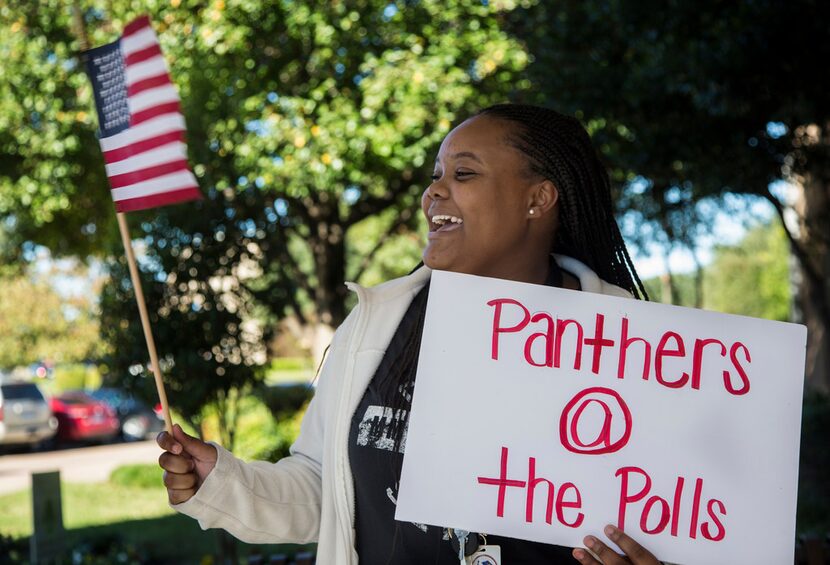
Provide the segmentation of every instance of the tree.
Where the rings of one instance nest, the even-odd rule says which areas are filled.
[[[0,368],[7,369],[47,361],[58,363],[67,363],[85,361],[98,355],[98,324],[91,305],[84,298],[70,299],[63,298],[50,286],[42,282],[35,282],[26,274],[0,277]]]
[[[791,297],[788,243],[782,227],[776,222],[758,225],[750,230],[738,244],[730,246],[720,246],[715,249],[712,263],[707,267],[705,280],[707,308],[719,311],[788,322],[791,318]]]
[[[1,248],[7,261],[21,260],[22,242],[31,241],[47,246],[55,254],[85,254],[106,249],[107,243],[115,241],[115,224],[95,129],[90,89],[75,57],[76,43],[70,28],[68,4],[61,0],[35,3],[17,0],[0,5],[0,57],[4,63],[0,67],[0,217],[5,219],[2,231],[6,240]]]
[[[698,273],[673,274],[677,292],[673,300],[667,300],[666,293],[661,290],[661,276],[643,281],[651,298],[689,307],[699,307],[722,312],[789,322],[791,318],[792,295],[790,281],[790,259],[787,239],[780,225],[772,220],[754,225],[737,244],[719,245],[714,248],[712,261],[706,266],[703,276],[704,300],[699,304],[696,290]]]
[[[828,42],[810,42],[808,38],[824,36],[830,5],[823,1],[685,2],[581,1],[544,1],[515,21],[516,33],[528,38],[528,48],[536,57],[530,73],[540,88],[540,100],[584,120],[613,171],[613,180],[621,195],[621,206],[645,211],[652,220],[670,225],[673,211],[688,209],[703,199],[728,193],[760,196],[770,202],[783,220],[787,205],[770,186],[776,180],[794,181],[803,191],[800,230],[785,232],[804,277],[800,305],[809,328],[812,366],[808,368],[808,386],[830,391],[830,304],[830,255],[828,245],[830,168],[828,162],[830,107],[823,82],[816,77],[830,54]],[[644,182],[646,190],[631,190]]]
[[[430,174],[429,161],[454,120],[528,85],[519,75],[529,59],[519,43],[499,28],[504,14],[514,8],[512,2],[471,3],[456,1],[390,2],[369,0],[300,2],[240,0],[154,0],[143,7],[151,13],[180,92],[189,129],[190,156],[203,190],[236,191],[254,187],[270,199],[285,237],[278,266],[300,287],[307,309],[296,313],[324,329],[338,325],[346,315],[346,279],[349,231],[364,220],[392,209],[381,229],[393,234],[417,224],[417,199]],[[65,249],[101,248],[102,231],[110,234],[109,202],[94,138],[90,89],[74,58],[78,43],[71,34],[68,7],[58,0],[32,7],[27,3],[3,7],[2,34],[15,38],[4,50],[0,153],[11,156],[0,163],[0,185],[6,188],[0,211],[18,217],[19,236],[54,246],[66,228],[73,232],[62,241]],[[128,0],[85,0],[80,3],[91,44],[102,44],[138,12]],[[369,250],[387,237],[381,232]]]

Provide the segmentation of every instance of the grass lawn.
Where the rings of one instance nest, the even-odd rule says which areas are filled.
[[[179,515],[168,507],[164,487],[146,488],[105,483],[87,484],[62,483],[62,500],[64,524],[67,530],[68,548],[83,545],[106,549],[109,544],[132,547],[149,562],[176,564],[200,563],[203,557],[217,553],[219,537],[215,531],[202,531],[195,521],[185,516]],[[29,537],[32,533],[30,491],[25,490],[0,497],[0,535],[17,539]],[[275,553],[293,554],[304,546],[250,545],[239,542],[238,547],[240,555],[247,555],[255,551],[268,555]]]
[[[293,370],[270,370],[267,374],[265,380],[266,384],[271,385],[289,384],[306,383],[310,382],[314,379],[315,373],[315,369],[310,369]]]

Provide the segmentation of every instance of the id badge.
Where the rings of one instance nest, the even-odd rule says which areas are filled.
[[[469,565],[502,565],[500,545],[482,545],[471,555],[466,558]]]

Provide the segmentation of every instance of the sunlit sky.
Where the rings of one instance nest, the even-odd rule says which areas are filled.
[[[729,210],[719,209],[715,214],[710,233],[700,236],[697,240],[697,256],[704,266],[712,260],[714,245],[729,245],[737,243],[746,233],[748,227],[771,218],[775,213],[770,203],[760,198],[742,198],[731,202],[732,206]],[[641,250],[629,243],[628,246],[640,278],[647,279],[664,274],[667,270],[664,245],[655,244],[646,250]],[[673,273],[686,273],[695,270],[695,263],[691,252],[685,248],[675,248],[668,256],[669,269]]]

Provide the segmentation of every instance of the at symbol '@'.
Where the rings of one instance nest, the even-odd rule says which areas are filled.
[[[626,445],[630,437],[632,421],[631,413],[627,405],[620,395],[612,389],[601,387],[591,387],[581,391],[569,401],[563,410],[560,419],[560,440],[565,448],[574,453],[596,455],[616,452]],[[597,403],[602,409],[604,413],[604,420],[599,433],[593,441],[587,443],[581,440],[578,433],[578,426],[580,418],[585,410],[592,403]],[[612,442],[612,424],[614,420],[614,412],[608,402],[617,407],[622,416],[624,428],[622,435]]]

